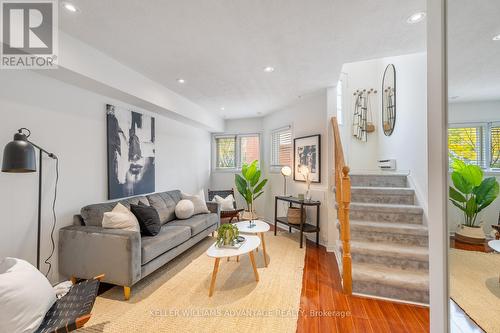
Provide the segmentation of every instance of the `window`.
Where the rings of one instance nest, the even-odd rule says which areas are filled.
[[[258,135],[250,135],[246,136],[240,136],[240,162],[239,166],[240,168],[244,163],[249,164],[256,160],[260,160],[260,141]]]
[[[246,134],[242,135],[215,135],[214,140],[215,154],[214,158],[216,170],[226,170],[231,171],[241,169],[241,166],[245,163],[250,163],[256,160],[260,160],[260,139],[259,134]]]
[[[477,165],[484,169],[500,169],[500,123],[481,123],[479,124],[452,125],[448,130],[448,143],[450,159],[457,158],[466,162]]]
[[[490,127],[490,161],[489,159],[490,168],[495,169],[500,169],[500,123],[493,123]]]
[[[343,89],[342,84],[343,84],[342,80],[339,80],[337,84],[336,91],[337,98],[336,99],[337,103],[336,104],[336,115],[338,124],[341,125],[343,117],[342,118],[343,104]]]
[[[270,166],[272,171],[278,171],[284,166],[288,166],[292,167],[292,137],[291,126],[288,126],[272,131],[271,138],[271,161]]]
[[[227,169],[236,167],[236,136],[224,136],[215,138],[216,154],[216,169]]]

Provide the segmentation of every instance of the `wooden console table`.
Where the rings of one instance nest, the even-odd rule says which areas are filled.
[[[309,201],[300,199],[295,197],[285,196],[276,196],[275,199],[274,224],[274,234],[276,237],[277,227],[277,223],[279,222],[288,226],[290,233],[292,228],[300,230],[300,248],[304,247],[303,246],[303,233],[307,233],[316,232],[316,244],[319,245],[320,219],[320,209],[321,201],[315,201],[311,200]],[[290,207],[297,205],[300,209],[301,214],[300,219],[300,224],[295,224],[289,223],[287,217],[278,217],[278,201],[288,202]],[[316,225],[311,224],[303,222],[303,209],[308,206],[316,206]]]

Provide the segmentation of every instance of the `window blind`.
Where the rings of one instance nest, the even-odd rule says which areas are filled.
[[[490,135],[489,139],[490,143],[490,150],[489,167],[493,169],[500,169],[500,123],[492,123],[490,129]]]
[[[271,161],[270,166],[273,167],[292,166],[292,135],[291,128],[292,127],[288,126],[283,128],[277,129],[272,132],[271,145]]]
[[[468,163],[477,165],[483,168],[487,168],[486,159],[486,146],[485,126],[481,125],[476,125],[472,126],[454,127],[448,129],[448,143],[450,159],[456,158]]]

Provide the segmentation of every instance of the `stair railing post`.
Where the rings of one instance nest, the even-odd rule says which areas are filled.
[[[342,216],[341,233],[343,253],[342,259],[343,265],[343,285],[344,293],[348,294],[352,294],[352,261],[350,247],[350,223],[349,219],[351,195],[351,184],[349,174],[349,167],[343,165],[342,172],[342,194],[341,198],[342,200],[341,207],[342,205]]]

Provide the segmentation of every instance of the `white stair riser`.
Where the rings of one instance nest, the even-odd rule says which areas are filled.
[[[427,290],[404,288],[397,287],[379,283],[376,281],[357,281],[353,280],[353,292],[382,297],[403,300],[412,302],[423,303],[428,304],[429,300],[429,295]]]

